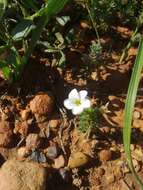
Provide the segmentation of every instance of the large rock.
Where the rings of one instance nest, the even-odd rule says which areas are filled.
[[[46,188],[46,172],[45,168],[42,167],[36,163],[28,162],[22,162],[15,160],[8,160],[10,161],[6,161],[2,166],[0,170],[0,190],[45,190]]]

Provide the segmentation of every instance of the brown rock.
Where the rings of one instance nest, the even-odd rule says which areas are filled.
[[[11,160],[7,161],[3,164],[1,169],[0,170],[0,190],[45,190],[46,188],[46,179],[47,181],[46,174],[46,170],[42,167],[40,166],[36,163],[25,162],[21,162],[16,160]]]
[[[143,125],[143,120],[139,119],[136,120],[136,118],[133,122],[133,127],[138,128],[140,128],[142,131]]]
[[[21,158],[19,159],[23,158],[22,159],[25,158],[27,157],[29,152],[26,147],[21,147],[19,148],[17,154],[18,152],[18,158]]]
[[[58,169],[64,167],[65,165],[65,160],[63,156],[64,155],[61,155],[53,161],[56,162],[54,164],[54,168]]]
[[[85,154],[81,152],[75,152],[71,154],[69,158],[68,165],[69,168],[74,169],[72,168],[77,168],[83,166],[88,163],[89,159],[89,158],[90,157]]]
[[[17,121],[15,124],[14,133],[17,134],[18,133],[22,135],[22,137],[26,137],[28,135],[29,131],[29,130],[31,127],[32,126],[28,124],[27,121],[22,121],[24,122]]]
[[[36,95],[33,100],[30,101],[30,107],[31,111],[35,114],[42,115],[50,115],[52,113],[54,105],[54,101],[53,97],[49,94],[45,93],[41,93],[41,94]]]
[[[141,117],[141,112],[140,112],[136,110],[133,112],[133,119],[140,119]]]
[[[26,109],[21,111],[21,116],[22,120],[27,120],[30,114],[30,110]]]
[[[12,143],[13,139],[13,134],[12,127],[9,122],[3,121],[1,121],[0,124],[0,146],[2,147],[6,147],[10,145]]]
[[[26,141],[26,145],[27,149],[34,149],[39,148],[39,147],[41,144],[41,139],[38,134],[31,133],[27,136]]]
[[[112,154],[110,150],[101,150],[99,153],[99,157],[100,161],[105,162],[111,160]]]
[[[58,128],[62,122],[61,119],[53,119],[49,121],[49,126],[54,129]]]

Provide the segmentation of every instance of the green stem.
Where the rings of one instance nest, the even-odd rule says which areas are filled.
[[[99,34],[94,20],[91,13],[90,9],[87,3],[85,1],[85,5],[89,15],[91,21],[96,34],[97,38],[99,44],[101,45]]]

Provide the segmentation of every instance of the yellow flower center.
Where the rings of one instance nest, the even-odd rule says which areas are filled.
[[[74,102],[74,104],[78,105],[77,106],[81,105],[81,100],[79,99],[75,99]]]

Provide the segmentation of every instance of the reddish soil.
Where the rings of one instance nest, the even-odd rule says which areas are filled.
[[[36,134],[41,138],[32,142],[34,148],[46,155],[47,147],[54,146],[58,147],[59,153],[64,158],[64,163],[60,160],[61,166],[54,166],[54,159],[47,158],[47,160],[39,163],[51,169],[51,178],[47,183],[47,190],[105,190],[129,190],[132,186],[132,189],[139,190],[139,187],[135,183],[127,165],[123,145],[122,134],[125,99],[136,52],[136,48],[131,48],[129,52],[129,56],[123,64],[118,64],[119,56],[119,51],[122,44],[116,44],[114,39],[109,36],[102,39],[105,48],[102,60],[104,64],[98,68],[94,65],[90,66],[88,72],[86,69],[86,61],[82,62],[81,55],[86,54],[86,41],[78,48],[78,52],[74,50],[67,53],[67,65],[65,69],[52,68],[47,65],[47,59],[39,56],[33,56],[24,70],[21,79],[14,84],[1,86],[0,113],[1,120],[0,131],[0,163],[1,165],[8,159],[15,157],[19,159],[18,152],[19,148],[27,146],[26,143],[27,136],[32,133]],[[80,132],[73,121],[73,117],[69,111],[65,116],[61,114],[60,109],[63,109],[63,101],[67,96],[72,88],[85,89],[89,92],[89,96],[94,106],[104,107],[105,112],[100,119],[100,128],[101,134],[96,134],[92,133],[88,139]],[[137,171],[142,177],[143,173],[142,165],[143,149],[142,133],[143,129],[143,112],[142,107],[143,103],[142,88],[140,87],[135,109],[133,122],[132,143],[131,147],[133,155],[133,162]],[[30,101],[38,94],[43,94],[50,93],[54,100],[54,107],[50,115],[36,115],[30,111]],[[67,167],[70,155],[74,152],[82,152],[89,158],[85,165],[70,169]],[[131,32],[124,28],[118,26],[115,30],[122,40],[126,41],[126,35],[129,36]],[[109,53],[106,43],[112,45],[113,51]],[[30,159],[30,157],[22,158],[23,159]]]

